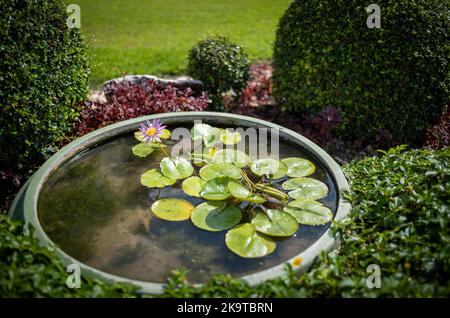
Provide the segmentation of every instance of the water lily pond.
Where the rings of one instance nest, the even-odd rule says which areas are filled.
[[[38,208],[40,221],[46,233],[63,251],[80,261],[105,272],[132,279],[163,283],[172,269],[183,268],[188,269],[188,279],[193,283],[205,282],[212,274],[223,273],[237,277],[257,272],[280,264],[305,250],[326,231],[336,210],[336,191],[332,180],[320,164],[296,146],[281,140],[279,146],[279,160],[271,158],[250,158],[244,153],[214,150],[215,142],[232,145],[240,140],[238,136],[224,133],[223,127],[216,127],[221,133],[212,138],[207,125],[194,127],[192,138],[203,141],[205,150],[188,158],[168,156],[178,141],[171,141],[169,132],[177,127],[162,129],[142,126],[140,131],[114,138],[78,155],[67,162],[50,177],[41,191]],[[157,134],[158,140],[144,137],[146,132]]]

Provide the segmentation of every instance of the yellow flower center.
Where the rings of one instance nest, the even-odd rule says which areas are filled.
[[[152,136],[156,134],[157,130],[155,127],[150,127],[148,130],[147,128],[146,135],[151,137]]]

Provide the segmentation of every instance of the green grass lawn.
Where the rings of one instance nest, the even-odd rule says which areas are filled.
[[[186,68],[188,51],[199,39],[209,34],[224,34],[243,46],[253,60],[263,60],[271,58],[276,27],[279,19],[289,4],[290,0],[137,0],[131,1],[107,0],[78,0],[81,10],[81,26],[92,48],[94,66],[91,75],[91,85],[97,86],[105,80],[125,74],[183,74]]]

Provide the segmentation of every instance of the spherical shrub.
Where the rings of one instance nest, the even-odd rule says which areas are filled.
[[[0,0],[2,11],[0,18],[0,148],[0,168],[6,166],[16,168],[34,161],[50,145],[71,129],[71,125],[77,114],[75,103],[86,98],[89,67],[85,45],[79,29],[67,27],[67,16],[65,3],[61,0],[42,0],[38,1]]]
[[[273,93],[278,105],[284,110],[296,113],[316,114],[328,105],[337,107],[344,121],[339,132],[343,137],[371,138],[381,129],[387,130],[400,141],[422,142],[427,126],[437,118],[450,93],[449,47],[449,0],[404,0],[400,1],[380,0],[376,2],[381,9],[381,28],[369,28],[365,23],[372,12],[368,13],[366,8],[370,2],[358,0],[341,1],[333,0],[294,0],[279,22],[274,49]]]
[[[246,85],[249,75],[250,60],[247,55],[241,47],[229,41],[226,37],[220,36],[208,38],[201,41],[190,50],[189,55],[188,74],[194,78],[201,80],[204,84],[213,101],[213,107],[219,109],[223,107],[221,100],[221,94],[232,89],[236,94],[238,98],[241,91]]]

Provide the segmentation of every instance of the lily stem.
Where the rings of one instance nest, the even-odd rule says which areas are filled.
[[[169,158],[170,157],[163,147],[161,143],[158,141],[156,141],[159,146],[161,151],[163,152],[165,156]]]

